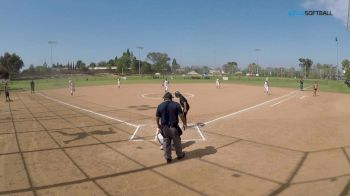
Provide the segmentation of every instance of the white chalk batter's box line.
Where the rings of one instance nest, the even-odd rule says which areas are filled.
[[[42,96],[46,98],[65,105],[84,111],[90,113],[103,117],[108,119],[117,121],[133,127],[135,128],[134,134],[130,137],[129,141],[145,141],[147,140],[134,139],[134,138],[142,125],[138,125],[127,122],[122,120],[99,113],[83,108],[70,104],[54,98],[52,98],[46,95],[42,94],[39,94]],[[261,103],[241,110],[222,116],[206,122],[205,121],[204,125],[210,124],[219,120],[234,116],[239,114],[253,109],[259,107],[286,97],[288,98],[289,96],[293,95],[292,98],[297,91],[298,90],[296,90],[287,94]],[[194,125],[202,139],[199,139],[201,140],[206,141],[206,139],[202,133],[202,132],[197,124]],[[155,137],[155,139],[150,141],[156,141],[158,130],[156,130]],[[198,140],[198,139],[191,139],[188,141],[197,140]],[[187,140],[182,140],[185,141]]]
[[[187,127],[194,127],[197,131],[201,138],[202,139],[190,139],[192,138],[186,139],[182,139],[182,141],[206,141],[206,139],[203,134],[198,125],[195,124]],[[142,141],[157,141],[158,128],[157,130],[156,128],[154,139],[150,140],[139,139],[135,139],[135,137],[139,129],[140,128],[137,128],[129,140],[129,141],[133,141],[137,142]]]
[[[146,126],[144,125],[138,125],[127,122],[107,115],[96,112],[74,105],[70,104],[65,102],[48,96],[41,93],[39,95],[43,96],[45,98],[59,103],[64,105],[72,107],[76,109],[82,110],[82,111],[96,115],[107,119],[112,120],[123,123],[130,126],[135,128],[135,130],[134,132],[129,139],[129,141],[145,141],[147,140],[134,139],[141,126]],[[184,140],[182,141],[187,141],[200,140],[204,141],[206,140],[198,126],[196,126],[196,128],[199,133],[201,137],[201,139],[190,139]],[[149,141],[153,141],[155,140],[151,140]],[[155,135],[156,136],[157,132]]]

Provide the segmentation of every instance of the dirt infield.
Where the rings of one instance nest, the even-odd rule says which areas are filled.
[[[264,96],[263,87],[228,84],[217,90],[214,84],[170,84],[170,92],[181,91],[188,99],[191,106],[188,116],[190,126],[182,136],[186,159],[179,161],[175,160],[170,164],[166,164],[158,143],[154,140],[156,128],[154,115],[156,107],[162,100],[163,89],[160,84],[134,84],[122,85],[120,89],[115,86],[78,87],[74,96],[70,96],[68,89],[48,90],[32,95],[26,92],[12,94],[13,102],[0,101],[0,195],[173,195],[333,195],[348,195],[350,187],[350,117],[349,95],[320,92],[320,96],[312,97],[312,91],[299,91],[291,89],[272,88],[272,95]]]

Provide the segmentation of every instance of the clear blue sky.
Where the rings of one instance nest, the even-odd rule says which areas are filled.
[[[143,46],[141,53],[141,59],[145,59],[148,52],[166,52],[172,58],[176,58],[181,65],[199,65],[220,66],[229,61],[237,61],[240,68],[257,60],[257,53],[253,50],[259,47],[259,63],[263,66],[298,66],[298,57],[309,57],[315,62],[336,64],[336,47],[335,36],[339,38],[339,59],[350,58],[350,33],[346,31],[345,18],[347,8],[347,0],[338,0],[334,6],[333,0],[183,0],[56,0],[0,0],[0,54],[7,52],[14,52],[21,56],[26,66],[30,64],[41,64],[45,61],[50,64],[50,47],[47,41],[52,40],[59,42],[53,48],[53,56],[54,62],[66,63],[73,60],[82,60],[87,64],[118,57],[128,48],[138,57],[137,46]],[[331,10],[334,16],[291,16],[287,14],[289,10],[302,11],[307,9],[314,9]]]

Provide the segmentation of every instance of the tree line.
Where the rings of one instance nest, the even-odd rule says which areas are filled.
[[[0,78],[10,78],[14,75],[19,73],[20,69],[23,68],[24,64],[22,60],[19,56],[14,53],[11,54],[7,52],[2,56],[0,56]]]
[[[97,67],[105,67],[109,69],[116,67],[115,73],[120,74],[138,74],[139,72],[143,74],[152,74],[156,73],[167,74],[182,74],[191,71],[195,71],[200,74],[209,74],[211,70],[215,70],[217,74],[236,75],[253,75],[279,77],[299,77],[325,79],[335,79],[343,74],[337,70],[336,66],[329,64],[314,64],[312,60],[308,58],[298,58],[300,71],[293,67],[287,67],[283,66],[277,67],[262,67],[255,63],[251,63],[244,68],[239,69],[237,62],[231,61],[226,63],[220,67],[212,68],[209,66],[198,66],[194,65],[190,66],[181,66],[175,58],[170,58],[167,53],[157,52],[149,52],[145,61],[140,60],[136,58],[132,51],[128,49],[118,58],[117,55],[113,58],[105,61],[101,61],[97,63],[93,62],[89,64],[84,63],[81,59],[74,62],[69,62],[65,64],[56,63],[50,67],[46,63],[37,66],[31,65],[26,69],[21,71],[24,73],[30,74],[41,73],[50,73],[53,69],[58,70],[62,69],[71,70],[80,70],[82,71]],[[24,66],[22,59],[14,53],[6,53],[0,57],[0,73],[9,75],[9,77],[20,73],[20,71]],[[350,78],[350,60],[344,59],[341,63],[345,78]]]

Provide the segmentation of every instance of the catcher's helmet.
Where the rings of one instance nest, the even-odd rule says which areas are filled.
[[[182,94],[178,91],[177,91],[174,93],[176,98],[177,97],[178,97]]]

